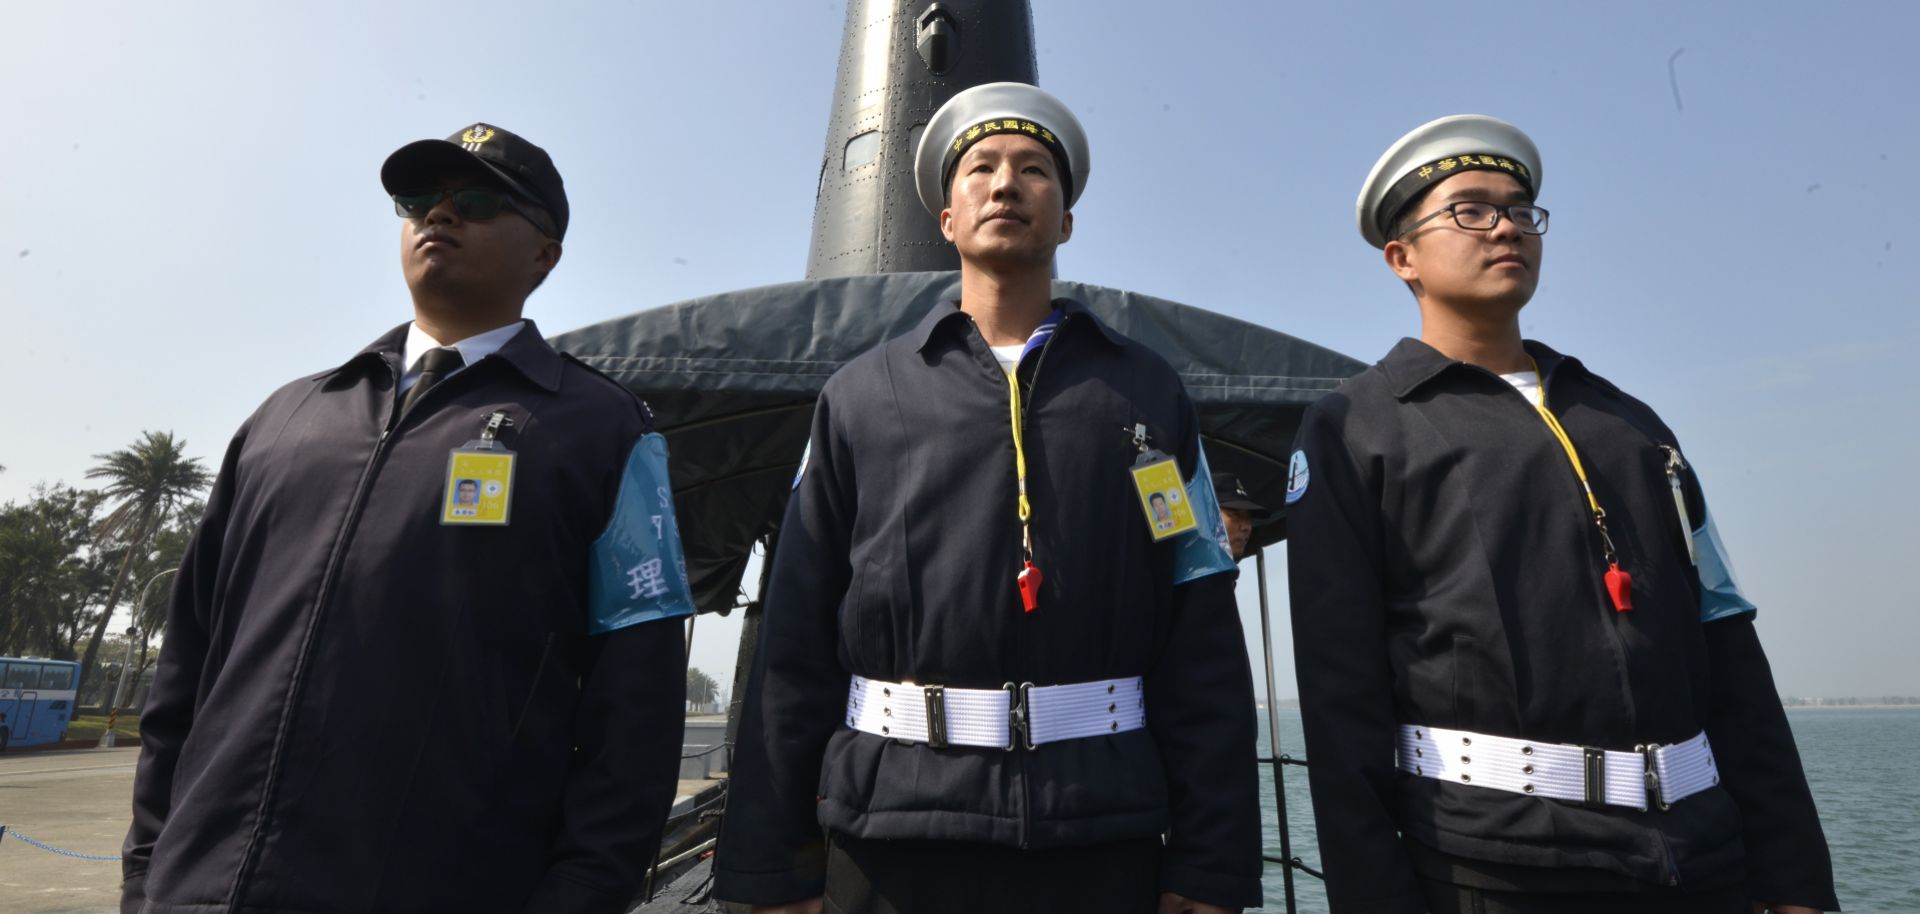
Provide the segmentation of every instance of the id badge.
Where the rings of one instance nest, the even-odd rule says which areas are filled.
[[[1197,528],[1197,522],[1175,459],[1157,450],[1149,450],[1142,454],[1131,469],[1132,478],[1153,539],[1157,542]]]
[[[450,452],[444,492],[441,521],[443,525],[472,526],[506,526],[509,522],[515,459],[515,453],[493,440],[475,440]]]

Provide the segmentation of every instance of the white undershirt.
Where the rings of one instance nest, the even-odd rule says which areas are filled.
[[[1025,343],[1017,343],[1004,346],[989,346],[996,359],[1004,371],[1010,375],[1016,370],[1019,361],[1025,347]]]
[[[1542,389],[1538,374],[1534,371],[1528,371],[1502,374],[1501,378],[1509,383],[1531,403],[1537,406],[1544,405],[1542,399]]]
[[[463,360],[462,368],[448,374],[448,378],[497,351],[526,325],[526,321],[522,320],[444,346],[421,329],[417,323],[410,324],[402,353],[403,374],[399,384],[399,391],[403,393],[416,383],[420,374],[419,361],[428,350],[439,348],[453,348],[459,352]]]

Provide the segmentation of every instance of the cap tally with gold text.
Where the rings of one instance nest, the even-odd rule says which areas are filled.
[[[1051,152],[1060,168],[1066,208],[1072,210],[1090,174],[1090,155],[1084,130],[1070,110],[1058,98],[1028,83],[998,82],[972,87],[954,95],[933,115],[922,134],[914,156],[916,189],[925,208],[937,217],[947,204],[952,171],[968,147],[988,137],[1012,133],[1032,138]]]
[[[1396,141],[1377,161],[1363,185],[1356,203],[1356,223],[1363,237],[1375,248],[1383,248],[1390,239],[1391,226],[1408,204],[1431,187],[1453,175],[1472,170],[1499,170],[1514,176],[1531,195],[1538,196],[1542,179],[1539,153],[1533,141],[1515,125],[1493,117],[1472,114],[1443,117],[1419,126]]]

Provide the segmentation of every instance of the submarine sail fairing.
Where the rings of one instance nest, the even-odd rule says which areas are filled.
[[[849,5],[819,178],[806,278],[813,279],[866,274],[958,270],[958,254],[917,200],[913,170],[914,152],[928,119],[952,96],[971,86],[997,81],[1038,82],[1030,10],[1026,0],[943,0],[925,4],[884,0],[852,0]]]

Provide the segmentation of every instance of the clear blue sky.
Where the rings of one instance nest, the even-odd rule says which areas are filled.
[[[1529,334],[1571,352],[1663,412],[1699,468],[1759,618],[1783,691],[1813,695],[1920,694],[1913,559],[1920,499],[1910,478],[1920,384],[1905,359],[1920,346],[1920,225],[1907,198],[1920,176],[1920,128],[1914,116],[1920,8],[1908,3],[1309,4],[1034,1],[1041,82],[1075,108],[1092,136],[1094,167],[1060,274],[1209,307],[1372,360],[1415,328],[1414,304],[1353,229],[1353,196],[1374,158],[1403,131],[1440,114],[1486,112],[1521,124],[1544,150],[1543,203],[1555,212],[1539,294],[1522,318]],[[709,292],[801,278],[844,10],[835,2],[397,5],[358,3],[14,3],[0,32],[0,315],[5,317],[0,500],[23,498],[37,481],[79,482],[93,455],[130,444],[143,429],[172,429],[213,465],[235,427],[274,386],[336,363],[411,313],[398,268],[398,226],[376,180],[379,163],[397,145],[488,119],[546,146],[566,176],[574,211],[564,262],[529,307],[548,334]],[[701,622],[694,662],[726,679],[734,624]],[[1278,641],[1283,694],[1293,694],[1289,643]],[[1241,599],[1255,633],[1250,574]]]

